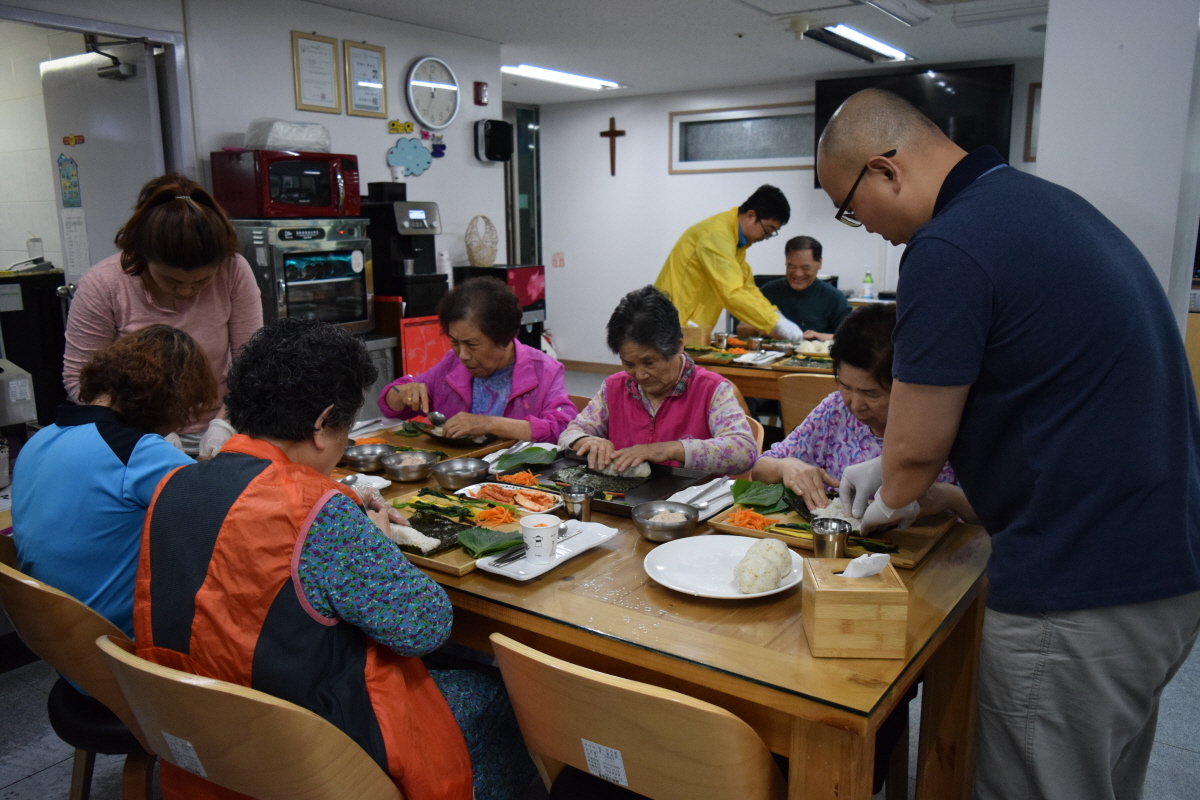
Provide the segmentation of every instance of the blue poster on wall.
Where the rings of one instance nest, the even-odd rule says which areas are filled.
[[[57,161],[63,208],[77,208],[82,207],[80,187],[77,162],[64,154],[60,154]]]

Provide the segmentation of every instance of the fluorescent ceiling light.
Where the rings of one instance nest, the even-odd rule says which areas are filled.
[[[1012,2],[987,4],[985,8],[964,10],[956,4],[952,13],[952,22],[959,28],[1008,22],[1013,20],[1036,16],[1045,16],[1048,12],[1048,0],[1019,0]]]
[[[434,89],[443,89],[451,91],[458,91],[458,87],[454,85],[435,82],[416,80],[412,80],[411,85],[431,88]]]
[[[825,28],[825,30],[849,40],[893,60],[908,60],[909,56],[904,52],[879,41],[843,24]]]
[[[868,4],[908,26],[915,26],[927,21],[935,16],[935,12],[916,0],[866,0]]]
[[[619,88],[619,84],[611,81],[522,64],[518,66],[505,65],[500,68],[503,73],[596,91]]]

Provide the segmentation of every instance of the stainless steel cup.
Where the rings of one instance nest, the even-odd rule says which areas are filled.
[[[847,538],[852,529],[851,524],[844,520],[825,517],[819,517],[811,520],[815,558],[844,558],[846,554],[846,548]]]
[[[712,345],[717,348],[723,350],[728,348],[728,342],[730,337],[730,333],[714,333],[712,339]]]
[[[562,495],[564,499],[565,510],[568,518],[589,523],[591,514],[591,503],[595,493],[595,488],[588,486],[573,484],[562,490]]]
[[[403,259],[402,262],[405,275],[410,275],[414,274],[415,268],[415,259]]]
[[[762,348],[763,337],[748,337],[748,345],[747,349],[750,351],[760,351]]]

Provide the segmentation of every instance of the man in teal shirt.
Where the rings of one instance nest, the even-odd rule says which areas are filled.
[[[851,309],[846,297],[827,281],[817,280],[822,260],[822,245],[810,236],[798,236],[788,241],[785,246],[786,279],[777,279],[761,286],[762,293],[780,312],[803,330],[805,339],[830,340],[839,323],[850,313]],[[738,323],[738,335],[754,335],[757,331],[745,323]]]

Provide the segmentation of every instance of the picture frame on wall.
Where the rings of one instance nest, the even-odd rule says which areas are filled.
[[[1026,120],[1025,143],[1023,162],[1036,162],[1037,157],[1038,134],[1040,122],[1040,99],[1042,83],[1038,82],[1029,84],[1029,89]]]
[[[814,104],[811,100],[765,105],[669,112],[669,174],[680,174],[815,169],[814,137]]]
[[[347,115],[387,119],[388,115],[385,48],[364,43],[343,40],[343,48],[345,65],[347,109]]]
[[[337,114],[341,114],[340,85],[338,66],[338,39],[296,31],[291,31],[296,109],[302,110]]]

